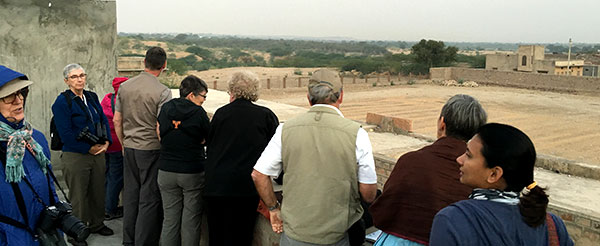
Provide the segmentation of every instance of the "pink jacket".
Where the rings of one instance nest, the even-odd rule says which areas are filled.
[[[121,83],[125,82],[129,78],[121,77],[114,78],[112,83],[115,93],[107,93],[101,102],[102,109],[108,120],[110,128],[110,131],[113,142],[108,148],[107,153],[113,153],[118,151],[122,151],[122,146],[116,134],[114,127],[113,118],[114,116],[112,104],[112,97],[116,94]]]

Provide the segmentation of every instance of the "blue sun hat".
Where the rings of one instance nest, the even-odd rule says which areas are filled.
[[[15,92],[32,84],[33,82],[28,80],[27,76],[21,73],[15,71],[0,64],[0,98],[5,97]]]

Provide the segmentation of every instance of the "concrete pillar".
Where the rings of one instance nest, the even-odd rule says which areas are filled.
[[[283,77],[283,84],[286,84],[287,77]]]
[[[214,80],[213,83],[213,89],[215,89],[216,91],[217,87],[217,80]]]
[[[271,85],[271,79],[269,78],[267,78],[267,89],[270,89]],[[285,77],[284,80],[285,82]]]
[[[286,86],[286,80],[283,80],[282,83],[282,88],[284,88],[285,90]]]
[[[92,1],[80,1],[74,2],[70,0],[36,1],[24,1],[10,0],[1,2],[0,13],[0,64],[27,75],[30,80],[34,82],[30,87],[30,91],[25,109],[26,120],[43,133],[49,140],[49,127],[52,114],[51,107],[58,95],[67,88],[62,73],[65,66],[71,63],[78,63],[82,65],[88,75],[87,80],[87,89],[96,92],[100,101],[107,92],[113,92],[112,79],[117,76],[117,70],[116,63],[117,59],[116,46],[117,39],[116,20],[116,4],[114,0]],[[53,158],[52,163],[56,164],[57,158]],[[59,157],[56,152],[52,157]]]
[[[365,83],[368,83],[368,75],[365,75]]]
[[[301,81],[301,77],[298,77],[298,87],[300,88],[302,86]]]

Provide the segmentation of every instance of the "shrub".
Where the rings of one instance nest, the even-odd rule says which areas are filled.
[[[293,73],[296,75],[302,75],[302,71],[300,69],[296,69],[296,71],[295,69]]]

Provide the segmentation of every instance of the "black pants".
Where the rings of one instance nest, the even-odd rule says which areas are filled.
[[[249,197],[204,197],[207,208],[207,213],[209,237],[209,246],[250,246],[252,243],[257,214],[257,210],[259,199],[258,195]]]

